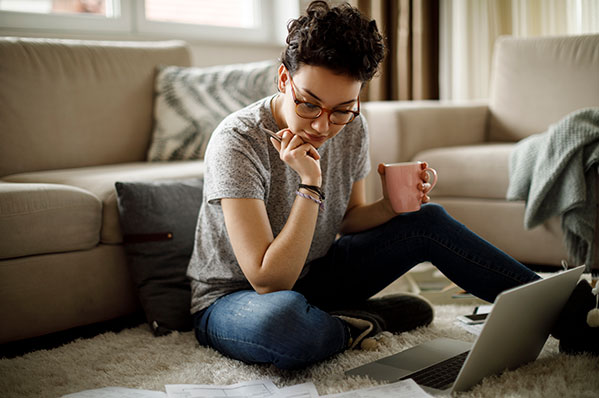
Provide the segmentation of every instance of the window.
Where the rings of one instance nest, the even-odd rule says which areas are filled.
[[[259,6],[256,1],[238,0],[222,0],[218,1],[210,0],[145,0],[145,19],[148,21],[161,22],[168,22],[197,25],[209,25],[242,28],[255,28],[258,21],[255,12]],[[180,11],[185,9],[185,13]]]
[[[118,14],[118,10],[119,2],[100,0],[0,0],[0,10],[7,11],[30,13],[47,14],[89,14],[100,15],[106,17],[113,17]]]
[[[0,0],[0,27],[10,28],[61,31],[119,31],[124,32],[129,31],[131,27],[128,8],[129,1],[113,0]]]
[[[273,16],[271,12],[273,0],[147,0],[138,2],[137,15],[137,28],[140,33],[150,34],[173,35],[180,37],[193,37],[212,40],[219,40],[223,38],[238,41],[267,41],[272,38],[271,25],[272,27]]]
[[[160,39],[169,38],[196,39],[218,41],[281,42],[285,34],[284,28],[288,20],[299,15],[299,1],[255,0],[0,0],[0,27],[33,30],[37,31],[94,33],[111,32],[118,32],[134,38],[147,37]]]

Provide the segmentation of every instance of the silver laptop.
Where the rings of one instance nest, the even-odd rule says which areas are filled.
[[[584,265],[537,281],[502,292],[496,299],[491,312],[474,344],[457,340],[442,338],[425,343],[345,372],[348,375],[366,376],[379,380],[394,381],[411,378],[427,390],[434,392],[466,391],[487,376],[497,374],[507,369],[513,369],[536,359],[545,344],[551,329],[561,310],[570,296],[584,269]],[[448,368],[447,373],[442,368]]]

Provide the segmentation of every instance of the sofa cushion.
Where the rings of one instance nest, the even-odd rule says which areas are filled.
[[[128,260],[134,282],[137,288],[138,294],[149,324],[156,335],[162,335],[174,330],[190,330],[192,326],[190,311],[191,294],[189,281],[186,276],[187,267],[193,248],[196,222],[200,206],[202,202],[203,178],[178,181],[115,183],[118,196],[118,204]]]
[[[275,80],[277,64],[272,60],[252,63],[201,68],[196,67],[188,68],[172,66],[163,67],[159,72],[155,84],[156,97],[154,113],[155,123],[151,146],[147,156],[148,160],[173,160],[202,159],[210,136],[221,120],[234,111],[276,92]]]
[[[510,154],[515,144],[487,144],[438,148],[422,151],[415,156],[414,160],[425,161],[438,172],[438,181],[431,194],[431,198],[438,197],[461,197],[499,199],[505,199],[509,182],[508,166]]]
[[[0,148],[0,176],[41,170],[60,169],[140,161],[144,162],[152,128],[153,90],[157,65],[190,65],[190,53],[188,45],[181,41],[135,42],[73,40],[5,37],[0,39],[0,114],[2,141]]]
[[[561,222],[559,217],[553,217],[544,224],[530,230],[526,230],[522,222],[526,204],[522,201],[507,201],[503,199],[487,199],[469,198],[439,197],[432,200],[442,205],[451,215],[483,238],[519,261],[526,264],[547,265],[559,265],[562,259],[567,259],[568,255],[563,244],[563,234],[561,230]]]
[[[102,243],[115,244],[122,242],[122,235],[119,221],[114,184],[117,181],[145,181],[199,177],[203,176],[204,165],[202,161],[182,161],[178,162],[142,162],[82,168],[24,173],[4,177],[3,181],[33,183],[37,182],[70,185],[84,189],[92,193],[102,201],[103,207],[99,211],[102,216],[102,222],[100,239]]]
[[[101,201],[93,194],[82,189],[70,186],[50,184],[32,184],[0,183],[0,258],[9,258],[51,253],[90,249],[97,245],[99,241],[101,224]]]
[[[490,91],[490,108],[489,133],[490,140],[499,141],[517,141],[532,134],[544,132],[549,125],[557,122],[568,114],[578,109],[599,106],[599,34],[530,38],[502,37],[495,42]]]

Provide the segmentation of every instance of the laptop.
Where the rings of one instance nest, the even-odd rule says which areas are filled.
[[[427,391],[436,393],[468,390],[479,382],[485,377],[500,373],[507,369],[513,369],[536,359],[541,351],[558,316],[571,294],[584,270],[584,266],[581,266],[505,291],[498,295],[491,311],[479,335],[474,343],[465,342],[446,338],[439,338],[353,369],[346,371],[346,375],[370,377],[374,379],[392,382],[412,378]]]

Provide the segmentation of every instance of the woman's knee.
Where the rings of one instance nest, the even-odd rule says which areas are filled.
[[[212,345],[220,351],[238,359],[253,363],[272,363],[278,367],[287,369],[304,367],[327,357],[341,350],[345,343],[345,331],[341,322],[315,307],[311,306],[303,295],[294,291],[281,291],[261,295],[255,294],[244,305],[226,315],[222,313],[212,320],[220,325],[213,324],[213,333],[225,327],[229,329],[224,337],[220,332],[220,337],[212,333]]]
[[[425,228],[430,225],[444,219],[451,219],[451,217],[441,205],[434,203],[426,203],[421,206],[420,210],[412,212],[400,214],[399,216],[395,217],[390,221],[390,225],[393,225],[393,228],[398,227],[405,230],[414,231],[414,229]]]
[[[456,221],[445,209],[444,207],[438,204],[434,203],[427,203],[422,205],[421,209],[419,211],[412,213],[414,218],[413,222],[417,223],[420,226],[432,226],[447,225],[454,224]]]
[[[427,204],[423,204],[420,210],[420,214],[424,216],[433,217],[445,217],[449,216],[449,215],[445,209],[440,205],[436,203],[425,203]]]
[[[304,297],[299,293],[292,291],[282,291],[265,294],[259,294],[252,291],[235,293],[225,297],[216,303],[215,308],[212,312],[211,317],[211,321],[214,326],[227,324],[234,325],[245,333],[250,333],[256,330],[270,329],[272,330],[271,326],[286,322],[286,320],[295,321],[301,319],[300,314],[304,313],[309,305]]]
[[[295,347],[299,350],[322,350],[327,344],[331,344],[331,339],[335,340],[342,336],[343,329],[337,319],[332,318],[329,314],[309,304],[303,295],[294,291],[282,291],[269,294],[277,295],[276,300],[269,301],[270,308],[264,313],[259,321],[259,327],[268,334],[272,333],[276,334],[277,339],[290,347]]]
[[[279,352],[273,362],[277,367],[285,369],[294,369],[301,368],[322,360],[342,350],[346,345],[346,334],[345,325],[338,319],[331,316],[327,313],[309,304],[302,294],[292,291],[287,291],[281,294],[280,301],[281,305],[279,309],[273,312],[271,317],[265,320],[263,327],[269,330],[275,330],[278,341]]]

